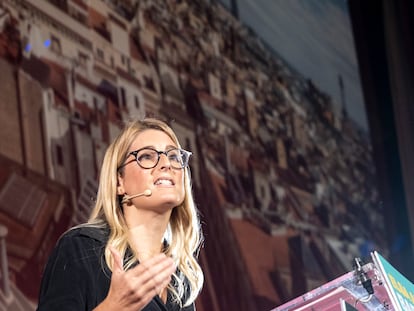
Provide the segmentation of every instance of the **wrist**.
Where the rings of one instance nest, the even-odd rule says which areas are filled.
[[[92,311],[104,311],[115,310],[111,308],[110,302],[107,301],[107,299],[104,299],[99,305],[95,307]]]

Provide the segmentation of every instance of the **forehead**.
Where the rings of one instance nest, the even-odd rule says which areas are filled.
[[[160,130],[152,129],[147,129],[138,134],[131,145],[131,149],[134,150],[149,146],[154,147],[159,150],[160,149],[164,149],[168,146],[176,147],[175,143],[169,135],[164,132]]]

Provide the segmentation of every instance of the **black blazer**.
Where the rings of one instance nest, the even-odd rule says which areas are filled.
[[[111,272],[106,264],[103,253],[109,234],[109,230],[102,229],[91,227],[81,227],[67,231],[60,239],[49,258],[42,279],[39,297],[38,311],[88,311],[92,310],[103,301],[109,291]],[[143,310],[146,311],[195,311],[194,304],[184,308],[180,308],[177,304],[173,302],[169,294],[166,304],[156,295]]]

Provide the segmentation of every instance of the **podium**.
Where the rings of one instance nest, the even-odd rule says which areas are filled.
[[[363,265],[357,257],[355,260],[355,269],[339,277],[272,310],[273,311],[353,311],[357,310],[396,311],[414,311],[414,285],[400,273],[376,251],[371,254],[372,262]]]

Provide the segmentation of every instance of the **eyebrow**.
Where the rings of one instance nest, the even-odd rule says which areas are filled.
[[[141,147],[135,150],[138,150],[148,148],[150,148],[156,150],[158,149],[153,145],[148,145],[146,146]],[[178,149],[178,147],[173,145],[167,145],[165,148],[165,150],[176,149]]]

